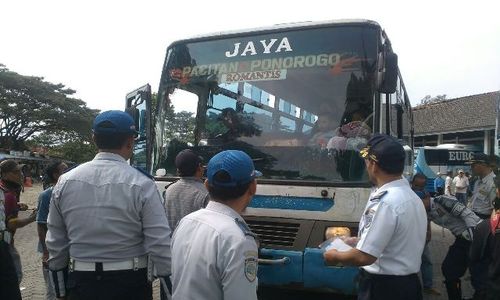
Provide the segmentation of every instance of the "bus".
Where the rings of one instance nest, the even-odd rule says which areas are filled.
[[[357,268],[325,265],[319,245],[329,237],[329,232],[357,235],[359,222],[371,190],[363,159],[359,158],[359,151],[374,133],[387,133],[399,139],[410,152],[406,170],[413,170],[413,121],[411,107],[397,64],[397,57],[385,32],[378,23],[368,20],[343,20],[337,21],[284,24],[263,28],[205,35],[174,42],[167,49],[157,96],[151,97],[149,84],[127,95],[127,109],[136,119],[140,133],[138,137],[132,163],[143,168],[154,176],[160,191],[176,179],[175,155],[184,149],[192,149],[207,161],[218,152],[229,149],[242,150],[251,156],[257,169],[264,174],[258,180],[257,193],[243,216],[259,239],[259,285],[295,289],[325,290],[345,294],[356,294]]]
[[[437,146],[431,146],[417,147],[415,150],[415,156],[414,173],[423,173],[427,178],[427,180],[425,189],[432,194],[436,193],[434,182],[438,172],[442,175],[445,175],[448,171],[452,171],[454,177],[458,172],[458,170],[464,170],[464,172],[471,172],[470,165],[466,164],[470,159],[473,152],[480,152],[480,148],[473,145],[457,144],[442,144]]]

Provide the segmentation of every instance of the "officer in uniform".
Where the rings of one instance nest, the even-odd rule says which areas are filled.
[[[475,182],[473,190],[473,195],[471,199],[471,207],[473,212],[482,219],[486,219],[489,218],[493,210],[493,202],[496,198],[495,175],[491,167],[492,162],[489,156],[483,153],[473,153],[471,159],[468,163],[471,167],[473,174],[479,177]]]
[[[464,275],[467,269],[469,260],[469,251],[473,237],[473,231],[476,225],[482,220],[477,216],[468,208],[458,201],[452,196],[443,195],[435,198],[423,198],[424,205],[429,212],[429,217],[431,221],[451,231],[455,236],[455,241],[449,248],[441,267],[448,295],[448,299],[462,300],[461,289],[461,282],[460,278]]]
[[[405,152],[401,144],[395,139],[389,135],[376,134],[368,142],[366,146],[360,153],[365,160],[366,168],[370,179],[376,188],[370,196],[360,222],[358,236],[359,240],[356,247],[344,252],[340,252],[334,249],[324,252],[324,258],[327,264],[334,265],[340,263],[346,265],[361,266],[358,293],[358,299],[399,299],[403,300],[422,299],[422,292],[420,282],[417,274],[420,270],[421,258],[425,242],[427,223],[427,215],[421,200],[411,189],[407,180],[402,177],[405,159]]]
[[[10,232],[6,230],[5,220],[6,221],[4,202],[5,200],[3,191],[0,188],[0,284],[0,299],[4,299],[21,300],[21,294],[20,292],[18,278],[12,257],[9,250],[9,245],[12,241]]]
[[[48,231],[46,243],[49,254],[49,266],[57,297],[72,299],[152,299],[152,287],[147,278],[148,254],[151,259],[159,276],[167,276],[170,269],[170,231],[160,195],[153,181],[147,176],[128,165],[127,161],[132,155],[136,132],[134,121],[128,114],[120,111],[106,111],[97,116],[93,124],[93,137],[99,152],[92,161],[81,165],[62,175],[53,190],[48,219]]]
[[[191,299],[195,300],[202,299],[220,300],[224,299],[257,300],[257,281],[258,249],[255,236],[240,215],[248,205],[256,191],[257,184],[255,178],[262,174],[255,170],[251,159],[245,152],[234,150],[227,150],[215,155],[209,162],[207,168],[207,178],[205,185],[210,193],[211,199],[206,208],[199,210],[188,215],[181,220],[174,233],[172,241],[172,254],[174,258],[172,264],[173,299]]]

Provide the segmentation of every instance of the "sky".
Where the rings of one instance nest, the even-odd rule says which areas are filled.
[[[500,90],[500,2],[491,0],[481,1],[420,0],[416,1],[355,1],[315,0],[299,1],[263,0],[241,1],[214,0],[210,1],[186,0],[182,1],[166,0],[161,1],[145,0],[138,1],[86,0],[18,0],[14,1],[0,0],[0,62],[12,71],[25,75],[39,76],[52,83],[61,83],[77,92],[74,97],[82,99],[91,108],[103,110],[124,109],[126,93],[147,83],[151,83],[153,91],[157,90],[167,46],[177,40],[214,32],[269,26],[282,23],[344,19],[369,19],[378,22],[386,31],[399,58],[399,67],[411,101],[414,106],[427,95],[435,96],[446,94],[448,99]]]

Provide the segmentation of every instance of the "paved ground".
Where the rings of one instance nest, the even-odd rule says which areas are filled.
[[[16,246],[21,255],[23,267],[24,275],[21,285],[23,299],[36,300],[41,300],[45,299],[45,288],[41,271],[41,263],[39,255],[36,251],[37,240],[36,225],[33,223],[17,231],[16,236]],[[441,291],[442,295],[438,297],[434,296],[425,296],[425,299],[447,299],[440,268],[441,268],[441,263],[447,251],[448,247],[453,241],[453,236],[447,231],[442,231],[441,227],[433,225],[433,237],[431,243],[431,251],[434,257],[434,279],[435,287]],[[25,192],[21,197],[22,202],[27,203],[31,209],[37,206],[37,199],[38,195],[41,191],[41,185],[34,184],[34,187],[26,188]],[[472,294],[472,289],[470,285],[470,276],[466,275],[463,281],[463,297],[470,297]],[[310,299],[313,297],[316,299],[332,299],[334,297],[316,294],[312,295],[305,295],[300,293],[296,294],[299,299]],[[158,294],[158,284],[156,281],[154,287],[154,299],[159,299]],[[290,299],[289,293],[283,293],[283,295],[288,295],[287,298]],[[22,213],[28,215],[30,211]],[[273,299],[278,299],[274,296]]]

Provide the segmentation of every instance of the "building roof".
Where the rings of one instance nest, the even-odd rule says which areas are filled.
[[[492,92],[462,97],[429,104],[420,105],[413,108],[415,132],[415,136],[418,136],[441,133],[450,133],[489,129],[494,129],[496,121],[496,102],[500,97],[500,91]]]

